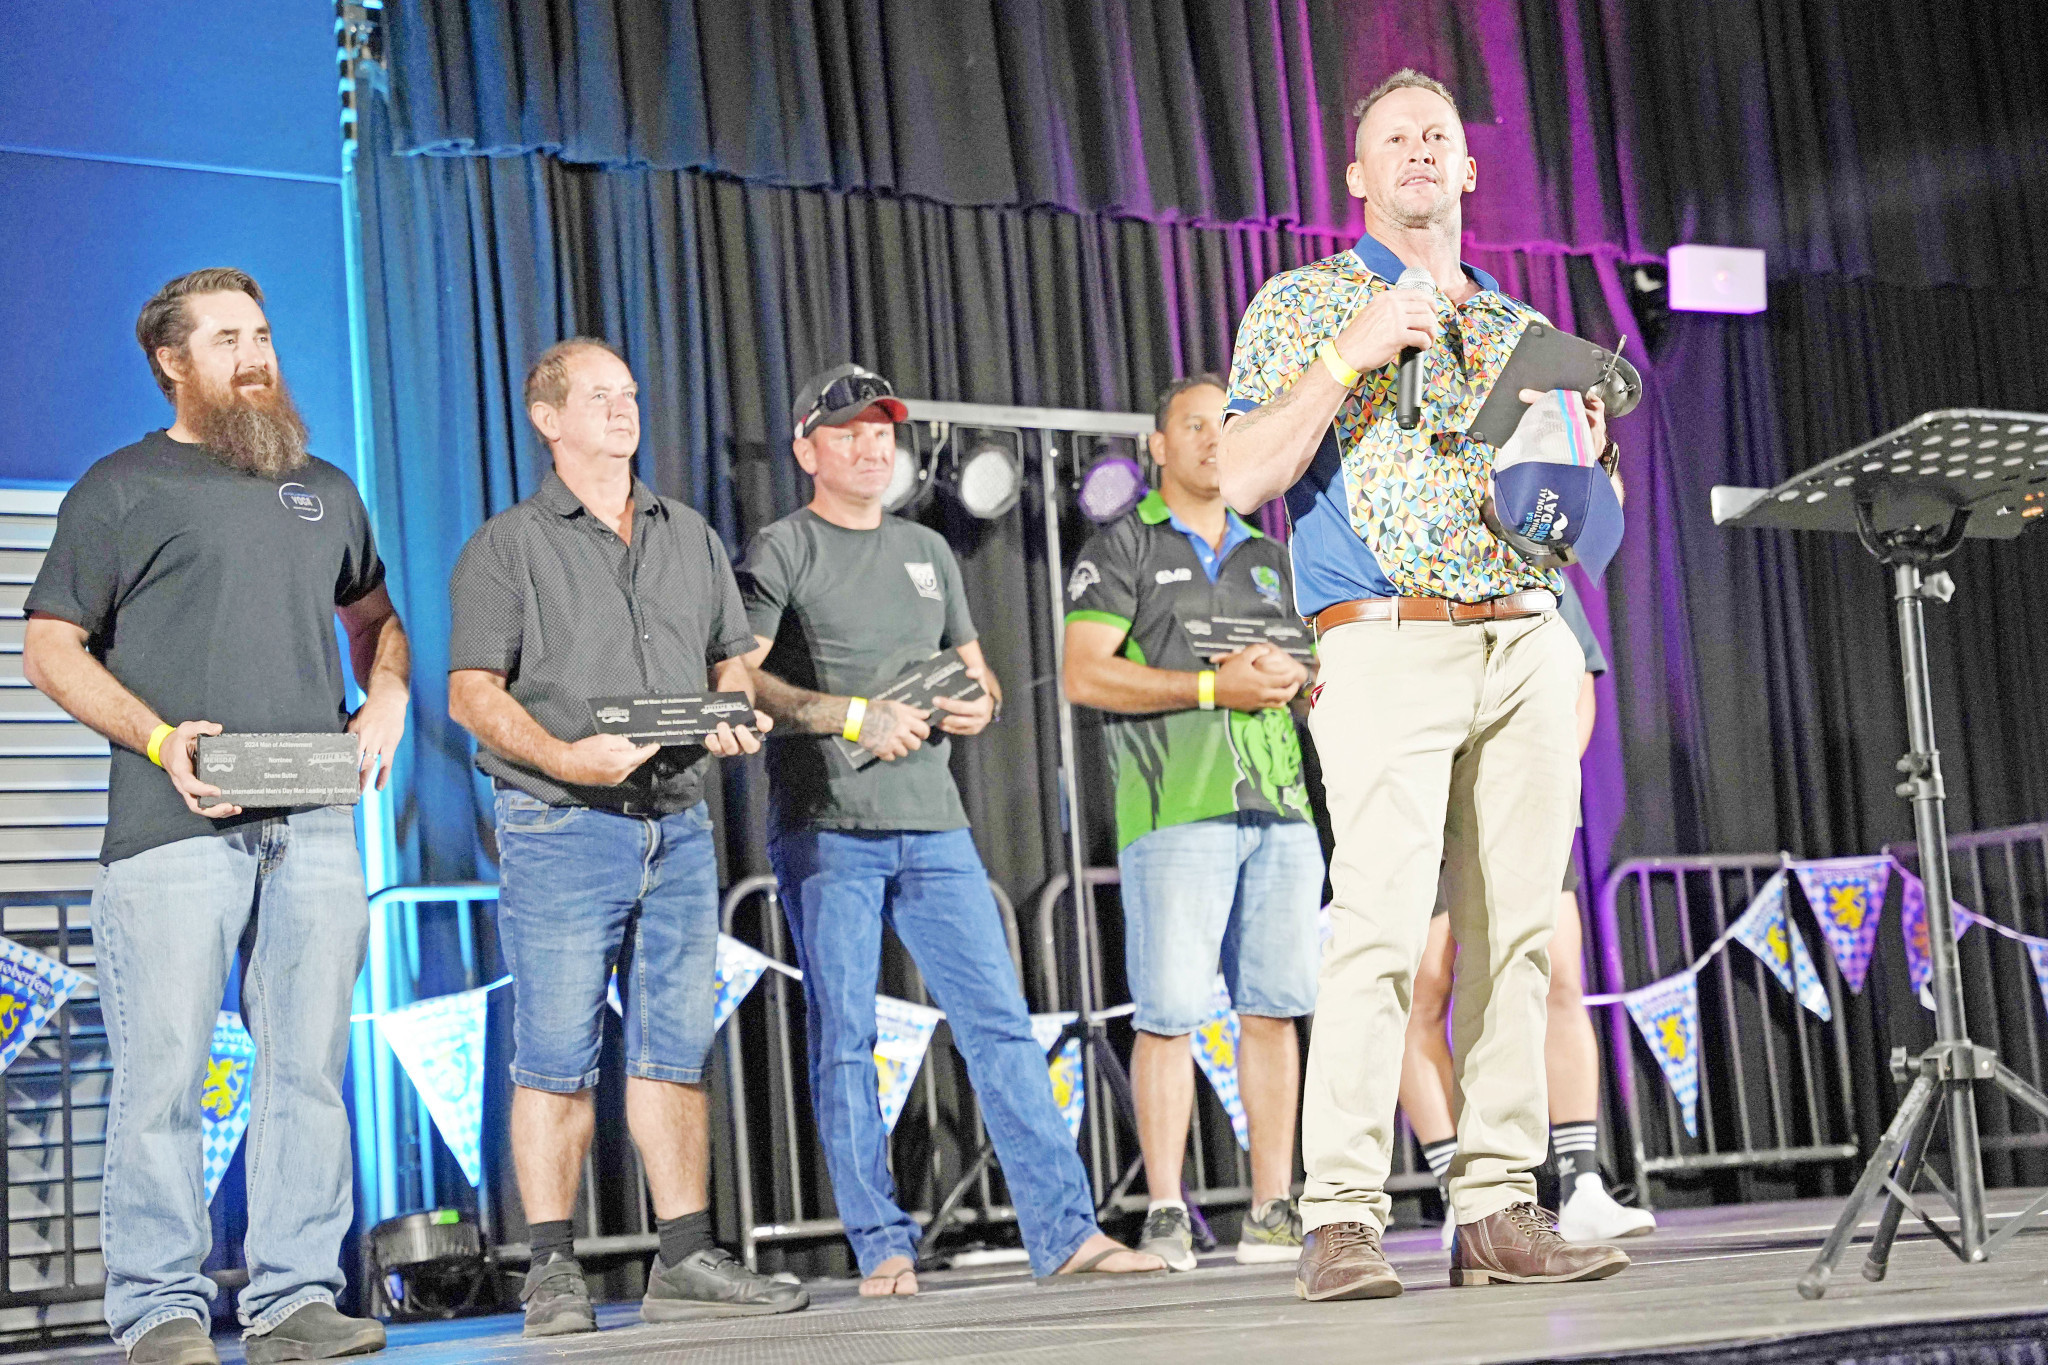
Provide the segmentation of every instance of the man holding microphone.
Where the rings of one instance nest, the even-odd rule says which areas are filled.
[[[1547,1155],[1544,1043],[1550,942],[1579,793],[1574,708],[1584,659],[1556,608],[1556,574],[1519,557],[1483,520],[1494,455],[1465,431],[1535,313],[1459,260],[1462,197],[1478,179],[1453,98],[1430,77],[1403,70],[1363,101],[1348,185],[1364,202],[1367,233],[1351,251],[1276,276],[1259,291],[1239,329],[1219,471],[1224,497],[1242,512],[1284,495],[1293,521],[1297,608],[1317,625],[1321,674],[1310,711],[1334,830],[1332,937],[1323,957],[1303,1114],[1305,1240],[1294,1289],[1307,1300],[1386,1297],[1402,1290],[1381,1249],[1406,1019],[1443,864],[1458,955],[1453,1028],[1458,1153],[1450,1168],[1454,1285],[1599,1279],[1628,1265],[1618,1248],[1565,1244],[1536,1204],[1533,1170]],[[1396,370],[1412,348],[1420,366],[1418,422],[1405,427],[1396,411]],[[1424,270],[1434,288],[1393,288],[1408,270]]]

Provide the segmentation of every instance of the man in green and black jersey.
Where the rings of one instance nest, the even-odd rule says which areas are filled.
[[[1142,1246],[1181,1271],[1196,1265],[1180,1181],[1195,1086],[1187,1036],[1210,1014],[1219,965],[1241,1024],[1237,1074],[1251,1140],[1253,1198],[1237,1251],[1238,1262],[1292,1261],[1300,1250],[1299,1225],[1290,1197],[1299,1079],[1299,1044],[1293,1020],[1313,1010],[1319,951],[1317,916],[1325,867],[1307,799],[1299,737],[1288,705],[1309,677],[1306,665],[1275,643],[1227,644],[1231,621],[1291,628],[1304,647],[1309,636],[1294,616],[1288,553],[1228,510],[1218,490],[1216,457],[1225,393],[1218,376],[1200,375],[1178,381],[1160,397],[1150,449],[1161,483],[1133,512],[1095,535],[1074,564],[1067,589],[1065,684],[1072,701],[1103,710],[1115,788],[1127,968],[1138,1030],[1132,1072],[1151,1201]]]

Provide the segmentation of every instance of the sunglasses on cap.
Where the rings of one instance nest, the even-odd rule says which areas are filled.
[[[855,366],[847,366],[845,372],[831,379],[812,402],[804,409],[795,424],[795,434],[802,438],[823,425],[836,425],[855,417],[872,406],[880,406],[896,421],[906,420],[907,410],[887,379]]]

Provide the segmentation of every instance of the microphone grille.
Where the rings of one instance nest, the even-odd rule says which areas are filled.
[[[1410,266],[1403,271],[1395,283],[1397,289],[1434,290],[1436,286],[1434,279],[1430,272],[1422,267]]]

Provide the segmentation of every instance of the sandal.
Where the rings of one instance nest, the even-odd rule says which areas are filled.
[[[1147,1254],[1119,1244],[1106,1248],[1073,1268],[1057,1271],[1050,1275],[1037,1277],[1036,1284],[1042,1287],[1061,1287],[1076,1283],[1085,1284],[1093,1280],[1122,1280],[1164,1275],[1170,1272],[1163,1266],[1157,1270],[1112,1271],[1098,1268],[1108,1259],[1119,1254]]]
[[[869,1274],[861,1282],[859,1297],[871,1299],[902,1297],[915,1297],[919,1292],[916,1282],[916,1267],[912,1266],[894,1272]],[[887,1290],[878,1292],[866,1292],[869,1285],[888,1285]],[[911,1281],[911,1288],[906,1292],[902,1287],[902,1282],[907,1276]]]

